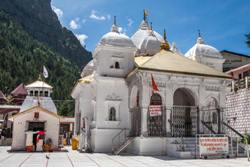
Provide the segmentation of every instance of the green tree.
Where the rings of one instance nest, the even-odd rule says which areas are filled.
[[[28,33],[24,30],[20,24],[13,20],[4,12],[0,10],[0,90],[9,92],[21,83],[28,84],[38,79],[38,75],[42,72],[42,67],[44,64],[47,68],[49,73],[49,78],[45,81],[53,86],[53,93],[52,98],[56,101],[56,105],[58,109],[59,114],[67,116],[72,116],[74,108],[74,102],[70,95],[70,94],[75,82],[79,76],[80,68],[74,63],[66,59],[58,53],[54,51],[46,45],[40,42],[35,39]]]
[[[246,34],[247,41],[246,42],[249,48],[250,46],[250,34]]]

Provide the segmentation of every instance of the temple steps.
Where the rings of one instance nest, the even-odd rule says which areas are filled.
[[[198,151],[198,147],[196,147],[196,138],[194,137],[186,137],[184,138],[176,138],[174,142],[171,143],[176,149],[175,157],[178,158],[195,158],[195,152],[197,156],[199,154]]]
[[[113,154],[116,155],[118,155],[130,145],[128,144],[131,144],[135,138],[136,137],[128,137],[127,139],[118,149],[114,150],[113,149]]]

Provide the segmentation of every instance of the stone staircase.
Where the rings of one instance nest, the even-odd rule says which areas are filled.
[[[136,137],[130,137],[128,131],[128,129],[121,129],[121,130],[118,134],[113,137],[112,142],[112,153],[116,155],[120,154],[123,151],[132,143],[135,138]]]
[[[134,138],[135,137],[128,137],[126,141],[125,142],[115,149],[113,149],[113,154],[115,155],[119,155],[123,150],[127,148],[127,146],[133,142]]]
[[[198,151],[199,151],[197,146],[196,148],[196,138],[194,137],[186,137],[182,138],[175,138],[175,139],[172,143],[171,141],[171,146],[174,151],[174,149],[176,150],[174,154],[173,155],[177,158],[195,158],[195,152],[197,156],[199,155]]]
[[[245,144],[239,143],[239,142],[237,139],[236,141],[234,137],[232,141],[229,137],[229,151],[231,156],[236,157],[246,157],[247,155],[246,148]],[[238,145],[237,147],[237,143],[238,141]]]

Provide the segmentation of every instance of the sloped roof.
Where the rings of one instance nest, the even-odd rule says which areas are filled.
[[[30,112],[34,110],[35,109],[37,109],[39,111],[45,112],[59,119],[60,119],[60,116],[53,112],[49,111],[46,109],[42,107],[38,106],[33,106],[35,107],[32,107],[22,112],[20,112],[17,114],[16,114],[9,118],[10,121],[14,121],[14,117],[15,118],[28,112]]]
[[[52,89],[53,87],[46,83],[42,81],[38,80],[26,86],[26,88],[45,88]]]
[[[226,72],[228,74],[230,74],[236,72],[241,72],[242,73],[246,71],[249,71],[250,67],[250,63],[245,65],[244,65],[237,68],[232,69]]]
[[[161,50],[160,52],[151,57],[135,57],[135,59],[136,65],[138,69],[150,70],[157,71],[161,71],[173,73],[177,73],[193,75],[206,76],[212,77],[227,78],[231,78],[230,76],[222,72],[216,70],[205,65],[204,65],[180,55],[171,51]]]
[[[244,57],[249,58],[250,58],[250,55],[249,55],[238,53],[231,51],[226,50],[222,50],[222,51],[219,52],[222,53],[227,53],[235,55]],[[224,55],[223,54],[223,56],[224,56]]]
[[[11,93],[11,95],[16,96],[20,96],[18,95],[25,96],[28,94],[28,93],[23,83],[22,83],[16,87]]]

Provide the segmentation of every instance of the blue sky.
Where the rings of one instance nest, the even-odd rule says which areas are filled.
[[[180,50],[184,53],[195,44],[197,36],[197,31],[199,28],[206,43],[215,47],[220,50],[228,50],[245,54],[250,55],[250,48],[247,47],[245,43],[246,39],[243,34],[250,33],[250,0],[143,0],[70,0],[52,0],[52,6],[54,10],[58,14],[61,24],[74,32],[81,40],[83,45],[85,43],[88,50],[93,51],[100,38],[106,33],[110,31],[113,15],[117,16],[117,23],[122,28],[122,32],[131,37],[137,30],[139,25],[142,20],[144,7],[149,11],[149,21],[153,23],[153,29],[162,34],[164,27],[166,30],[169,43],[175,42]]]

